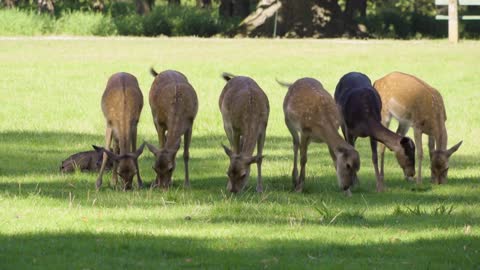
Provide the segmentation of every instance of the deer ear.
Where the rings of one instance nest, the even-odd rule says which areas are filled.
[[[447,153],[448,157],[449,157],[458,150],[461,145],[464,142],[462,141],[461,141],[455,145],[449,149],[448,148]]]
[[[404,146],[409,145],[411,147],[415,146],[414,145],[413,141],[408,137],[402,137],[401,141],[400,142],[401,145]]]
[[[249,165],[254,163],[258,163],[260,161],[264,158],[264,156],[260,156],[259,155],[249,158],[249,161],[248,159],[247,164],[249,164]]]
[[[143,152],[145,146],[145,142],[143,143],[142,144],[137,150],[136,150],[134,154],[135,158],[138,158]]]
[[[144,142],[144,145],[145,143],[147,147],[155,156],[159,154],[160,150],[153,145],[147,142]]]
[[[116,160],[120,159],[117,157],[119,156],[114,153],[104,148],[101,148],[103,152],[107,154],[108,158],[112,160]]]
[[[222,148],[223,147],[225,152],[227,155],[227,156],[231,157],[233,153],[229,148],[222,144]]]
[[[97,145],[92,145],[92,146],[97,153],[101,153],[103,150],[103,148],[101,147],[95,146]]]

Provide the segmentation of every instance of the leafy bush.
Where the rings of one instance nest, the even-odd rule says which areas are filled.
[[[115,35],[117,31],[116,27],[112,19],[109,15],[104,15],[96,13],[74,12],[62,14],[61,18],[56,21],[56,27],[55,32],[58,34],[85,35],[91,35],[104,36]]]
[[[169,8],[161,7],[155,7],[154,10],[144,17],[143,22],[144,35],[148,36],[152,36],[165,35],[170,36],[172,33],[172,24],[170,20],[168,20],[168,14]]]
[[[143,18],[142,16],[136,14],[132,14],[132,15],[123,16],[114,18],[113,19],[115,25],[118,33],[119,35],[134,36],[140,36],[144,35],[144,31]]]
[[[110,11],[109,9],[110,14],[113,18],[122,17],[132,14],[136,14],[136,8],[134,4],[133,3],[123,2],[113,2],[110,7]]]
[[[0,35],[6,36],[23,35],[40,35],[48,33],[52,31],[54,24],[54,19],[47,15],[37,15],[36,13],[28,11],[22,11],[14,9],[4,9],[0,11],[0,25],[3,27],[0,27]]]

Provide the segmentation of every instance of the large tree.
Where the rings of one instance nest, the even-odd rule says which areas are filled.
[[[55,5],[54,0],[37,0],[37,9],[38,13],[42,13],[47,12],[51,15],[54,15],[55,9]]]
[[[203,8],[207,8],[211,7],[212,3],[212,1],[210,0],[196,0],[197,6],[198,7]]]
[[[148,14],[153,8],[155,1],[156,0],[135,0],[136,5],[136,9],[137,13],[141,15]]]
[[[220,0],[219,11],[220,15],[224,17],[238,17],[243,18],[247,17],[250,13],[250,10],[251,2],[255,2],[257,1],[245,0]]]
[[[366,0],[347,0],[346,3],[345,11],[342,10],[337,0],[260,0],[255,11],[243,20],[239,28],[239,33],[243,35],[254,36],[270,36],[273,34],[275,22],[277,23],[277,35],[289,37],[332,37],[346,35],[361,36],[362,34],[354,19],[357,15],[361,16],[365,16],[366,10]]]

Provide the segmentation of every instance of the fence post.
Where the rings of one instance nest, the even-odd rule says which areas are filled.
[[[449,41],[452,43],[458,43],[459,36],[458,29],[458,4],[457,0],[449,0],[448,5],[448,31]]]

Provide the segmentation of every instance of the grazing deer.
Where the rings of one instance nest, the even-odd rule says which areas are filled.
[[[407,178],[415,176],[415,146],[413,142],[410,138],[398,135],[385,128],[381,123],[381,109],[382,105],[380,97],[377,92],[373,87],[370,80],[366,75],[356,72],[352,72],[343,76],[337,85],[335,92],[335,99],[339,107],[343,118],[342,131],[347,142],[354,146],[357,137],[370,137],[370,142],[372,154],[372,160],[375,172],[377,184],[376,190],[381,193],[384,189],[384,172],[378,170],[377,141],[386,145],[390,150],[394,151],[398,162]]]
[[[285,115],[285,122],[292,136],[293,140],[294,164],[292,174],[292,178],[295,190],[300,193],[303,190],[305,178],[305,168],[307,161],[307,150],[308,146],[311,141],[320,143],[325,142],[327,145],[336,170],[338,185],[347,195],[351,195],[350,188],[353,184],[360,166],[360,161],[358,152],[339,135],[338,130],[340,123],[340,116],[334,100],[330,94],[325,90],[320,82],[312,78],[302,78],[291,84],[279,83],[284,86],[290,86],[284,100],[283,107]],[[300,176],[298,176],[297,163],[298,148],[300,147]]]
[[[80,169],[82,171],[98,171],[101,166],[103,158],[103,153],[102,149],[95,146],[93,146],[95,150],[82,152],[77,153],[72,155],[63,161],[61,166],[60,171],[64,173],[74,172],[76,169]],[[106,169],[110,170],[112,166],[112,162],[109,158],[106,165]]]
[[[223,145],[225,152],[230,159],[230,164],[227,172],[228,178],[227,190],[234,193],[242,191],[248,181],[250,172],[250,165],[256,162],[258,171],[256,192],[263,192],[262,176],[261,175],[262,156],[265,139],[269,113],[269,102],[267,96],[254,80],[248,77],[240,76],[236,76],[223,72],[222,77],[228,82],[223,89],[219,99],[219,105],[223,120],[224,128],[229,141],[231,149]],[[257,146],[257,155],[253,156],[255,145]]]
[[[100,148],[104,151],[103,160],[96,184],[97,190],[101,187],[103,174],[107,161],[107,157],[113,160],[114,164],[113,168],[112,179],[113,184],[117,185],[117,175],[120,175],[124,182],[123,190],[127,190],[132,188],[132,183],[133,177],[136,173],[139,188],[143,187],[138,166],[138,158],[143,151],[144,143],[136,150],[137,132],[137,126],[143,105],[143,96],[139,87],[136,77],[128,73],[121,72],[112,75],[109,79],[101,101],[101,105],[106,121],[105,148]],[[109,151],[112,140],[112,137],[115,145],[114,152]]]
[[[449,159],[452,154],[458,150],[462,143],[461,141],[447,150],[447,131],[445,125],[447,119],[444,105],[442,97],[438,91],[423,81],[411,75],[398,72],[393,72],[376,81],[374,85],[381,97],[383,106],[382,111],[382,123],[388,128],[392,117],[396,118],[399,122],[397,133],[404,137],[408,130],[413,125],[415,143],[417,147],[418,168],[417,183],[422,183],[421,169],[423,157],[422,138],[423,133],[428,135],[429,143],[428,142],[431,165],[431,180],[435,183],[441,184],[446,182],[449,165]],[[381,146],[381,165],[382,171],[384,164],[384,156],[385,146]]]
[[[192,126],[198,110],[198,102],[196,92],[182,73],[175,71],[169,70],[158,73],[152,67],[151,73],[155,78],[149,94],[149,101],[152,113],[154,124],[157,130],[160,149],[152,145],[147,143],[147,147],[155,156],[156,160],[153,168],[157,174],[157,178],[153,185],[162,187],[166,189],[172,184],[172,175],[176,165],[175,158],[181,142],[181,136],[184,136],[184,149],[185,179],[184,186],[190,186],[188,166],[189,156],[189,150],[192,134]]]

